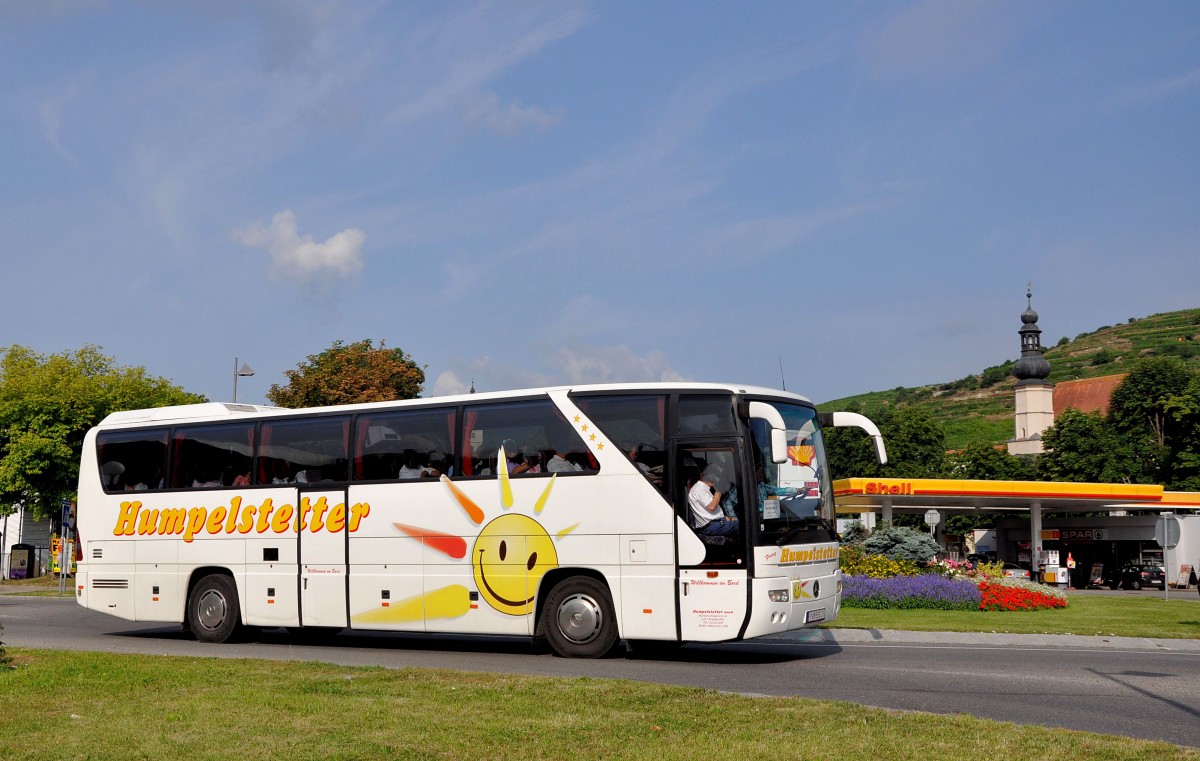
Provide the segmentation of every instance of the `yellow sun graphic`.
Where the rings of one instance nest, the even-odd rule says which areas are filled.
[[[532,517],[517,513],[507,513],[494,518],[482,528],[472,547],[469,559],[479,595],[492,608],[507,615],[520,616],[532,613],[539,583],[545,574],[558,566],[558,558],[553,539],[542,525]],[[381,607],[352,616],[355,623],[397,623],[438,618],[453,618],[466,614],[473,606],[468,588],[462,585],[449,585],[402,601],[382,603]],[[396,523],[395,527],[403,534],[421,541],[424,546],[456,559],[466,557],[466,540],[459,536],[404,524]],[[484,524],[485,512],[449,478],[443,475],[440,479],[456,502],[476,525]],[[510,510],[514,500],[503,447],[497,457],[501,508]],[[556,482],[557,474],[551,477],[534,505],[534,514],[541,513]],[[557,532],[554,539],[562,539],[579,525],[575,524]]]

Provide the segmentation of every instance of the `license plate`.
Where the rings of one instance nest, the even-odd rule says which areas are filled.
[[[814,609],[816,610],[811,610],[806,613],[806,623],[808,623],[825,620],[826,616],[825,609]]]

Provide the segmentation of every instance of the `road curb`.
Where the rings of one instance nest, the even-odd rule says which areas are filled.
[[[1128,637],[1109,635],[1035,634],[1021,634],[997,632],[929,632],[873,629],[809,629],[770,637],[809,644],[850,645],[857,644],[965,645],[969,646],[1018,648],[1022,647],[1092,649],[1123,649],[1127,650],[1200,653],[1200,640]]]

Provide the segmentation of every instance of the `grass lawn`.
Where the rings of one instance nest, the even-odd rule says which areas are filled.
[[[1200,751],[1162,743],[952,716],[880,710],[844,703],[791,698],[754,698],[620,680],[564,679],[406,669],[357,668],[311,663],[16,650],[17,669],[0,672],[0,728],[0,758],[177,759],[470,759],[651,758],[656,759],[759,758],[886,759],[975,758],[1200,759]]]
[[[1200,639],[1200,599],[1194,591],[1171,592],[1170,599],[1165,601],[1160,597],[1124,597],[1093,595],[1069,595],[1067,608],[1030,611],[1003,611],[871,610],[843,607],[837,619],[827,628],[843,628],[1035,634],[1063,634]]]

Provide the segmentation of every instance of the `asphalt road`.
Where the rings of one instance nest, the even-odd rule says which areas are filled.
[[[619,656],[596,661],[568,660],[533,651],[528,640],[513,638],[342,633],[319,645],[297,644],[284,630],[268,630],[249,642],[220,645],[198,643],[176,626],[133,623],[83,609],[70,599],[0,595],[0,620],[8,646],[110,652],[324,661],[337,664],[435,668],[567,677],[609,677],[707,688],[745,694],[836,699],[889,708],[972,715],[1021,723],[1087,730],[1200,747],[1200,641],[1189,641],[1035,635],[971,635],[841,630],[797,632],[791,635],[723,645],[688,645],[670,657]]]

